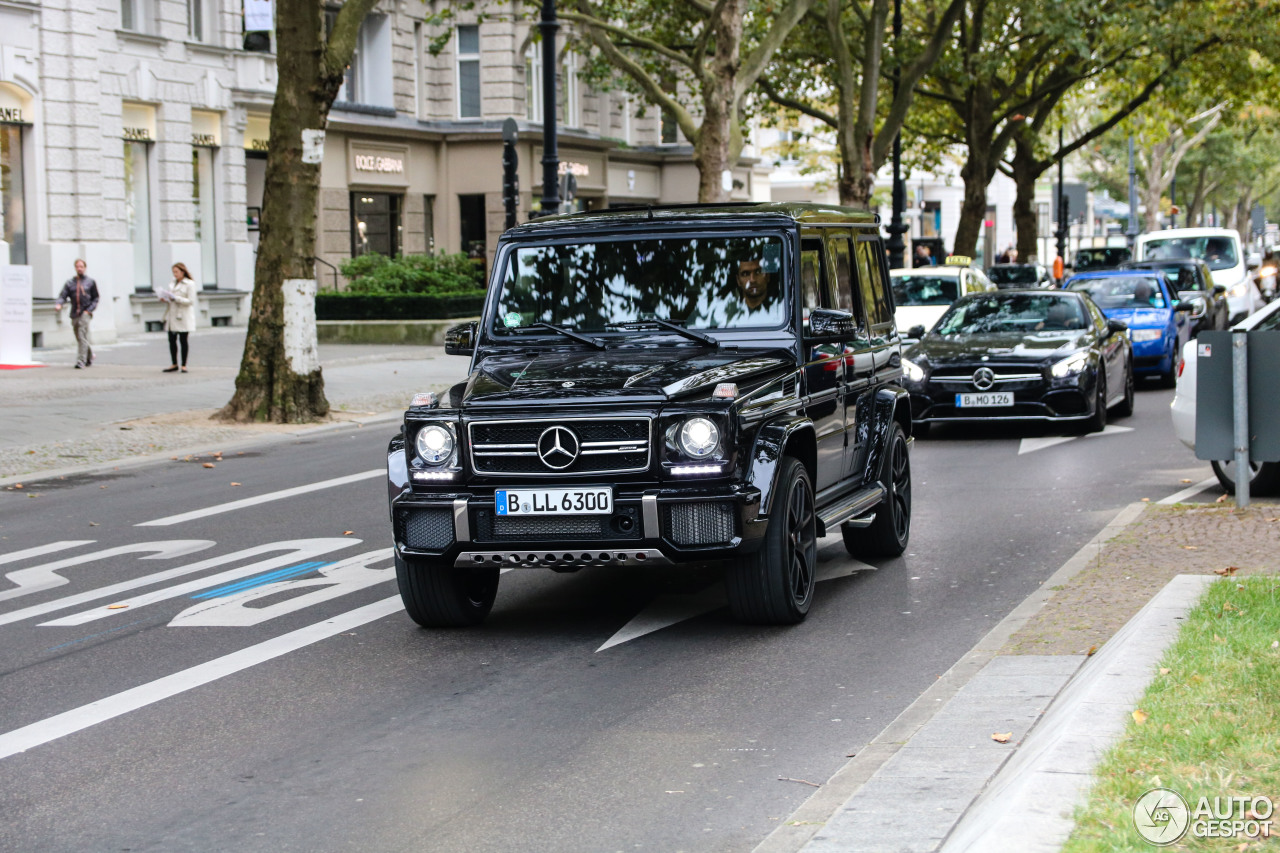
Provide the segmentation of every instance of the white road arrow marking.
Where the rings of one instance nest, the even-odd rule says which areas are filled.
[[[99,607],[40,624],[44,626],[68,626],[79,625],[111,616],[134,612],[140,607],[178,597],[198,590],[223,584],[293,563],[305,561],[353,545],[360,544],[362,540],[343,537],[294,540],[253,547],[227,556],[215,558],[185,568],[180,574],[188,574],[208,568],[275,551],[285,551],[279,555],[223,572],[134,597],[113,602],[114,605],[124,604],[128,607],[113,609],[111,605]],[[143,581],[153,582],[162,578],[153,576]],[[112,588],[111,596],[123,585],[119,584]],[[95,598],[108,597],[98,593]],[[178,569],[172,575],[178,577]]]
[[[6,733],[0,736],[0,760],[227,676],[385,617],[403,609],[398,594],[241,650]]]
[[[659,596],[595,651],[599,652],[726,606],[727,600],[723,584],[717,583],[693,595],[667,595]],[[819,583],[856,574],[862,571],[874,571],[875,567],[855,560],[843,559],[820,567],[815,581]]]
[[[64,540],[45,545],[0,555],[0,564],[15,562],[36,557],[55,552],[85,545],[93,544],[96,540]]]
[[[1082,436],[1053,436],[1041,438],[1025,438],[1021,440],[1019,448],[1018,455],[1029,453],[1075,440],[1082,437],[1094,437],[1121,434],[1134,431],[1134,428],[1109,424],[1100,432],[1089,433]]]
[[[239,627],[250,626],[375,585],[394,580],[394,572],[391,565],[378,569],[371,568],[372,564],[392,559],[391,548],[383,548],[353,557],[318,570],[322,577],[280,581],[224,597],[201,602],[181,612],[169,623],[169,627],[201,626]],[[252,602],[287,592],[295,592],[314,587],[312,592],[296,595],[264,607],[249,606]]]
[[[378,468],[359,473],[278,491],[209,507],[136,524],[135,526],[167,526],[278,500],[386,475],[385,469]]]
[[[0,601],[16,598],[69,583],[68,579],[57,574],[57,570],[126,554],[155,552],[150,556],[139,559],[175,559],[210,547],[217,543],[210,540],[173,540],[145,543],[136,543],[76,556],[9,573],[4,577],[16,584],[17,588],[0,591]]]

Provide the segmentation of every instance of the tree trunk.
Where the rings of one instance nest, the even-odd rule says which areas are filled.
[[[740,0],[719,4],[709,23],[714,50],[703,92],[704,115],[695,144],[695,158],[699,173],[699,202],[727,202],[731,191],[723,187],[723,172],[732,167],[734,126],[738,120],[737,75],[740,69],[740,54],[743,36],[743,19],[745,4]]]
[[[1038,215],[1035,206],[1036,181],[1048,166],[1036,158],[1030,143],[1018,136],[1014,142],[1013,175],[1016,187],[1016,195],[1013,208],[1013,214],[1016,231],[1018,257],[1021,262],[1029,262],[1039,255]]]
[[[340,20],[326,46],[324,5],[313,0],[277,0],[278,81],[273,105],[253,297],[243,356],[233,397],[215,417],[234,421],[310,422],[326,415],[329,409],[317,355],[314,297],[316,287],[314,271],[319,164],[302,162],[302,129],[324,129],[330,107],[340,88],[354,45],[359,22],[373,4],[372,0],[349,0],[348,26]]]
[[[960,174],[964,183],[964,193],[960,216],[952,248],[953,254],[975,257],[978,241],[988,208],[986,191],[993,176],[988,148],[971,146]]]

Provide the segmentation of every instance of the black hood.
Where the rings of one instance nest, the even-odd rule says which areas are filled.
[[[1092,331],[1086,329],[1025,334],[1017,332],[970,335],[945,335],[929,334],[903,354],[907,358],[937,366],[958,363],[967,365],[987,355],[990,360],[1004,363],[1015,362],[1039,364],[1060,359],[1088,345]]]
[[[468,379],[462,401],[463,406],[520,401],[568,400],[579,404],[593,399],[620,398],[637,401],[664,401],[712,391],[719,382],[738,382],[794,368],[794,358],[785,351],[712,350],[692,347],[649,349],[629,347],[603,351],[563,350],[535,351],[494,355],[481,359]]]

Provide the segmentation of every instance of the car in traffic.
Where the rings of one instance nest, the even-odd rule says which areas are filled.
[[[498,243],[482,317],[447,331],[445,352],[470,357],[469,377],[445,394],[417,394],[387,452],[387,483],[398,585],[408,615],[424,627],[467,626],[484,621],[495,599],[501,571],[525,567],[571,573],[590,566],[621,570],[711,562],[723,564],[730,611],[745,623],[788,624],[804,620],[814,596],[818,538],[839,530],[848,551],[863,558],[897,556],[906,548],[911,528],[910,403],[905,390],[885,250],[875,214],[820,205],[764,203],[597,211],[543,218],[506,230]]]
[[[1178,300],[1163,273],[1157,270],[1124,270],[1120,271],[1098,271],[1076,275],[1064,281],[1064,289],[1087,293],[1108,318],[1119,320],[1126,324],[1133,349],[1134,372],[1140,377],[1157,376],[1167,388],[1174,386],[1183,345],[1190,337],[1189,315],[1194,307],[1191,303]]]
[[[1083,247],[1076,250],[1072,259],[1072,270],[1077,273],[1096,270],[1115,269],[1132,257],[1128,247],[1105,246],[1107,247]]]
[[[971,295],[958,300],[929,333],[903,352],[904,384],[911,396],[912,412],[918,435],[936,423],[1023,420],[1071,423],[1091,432],[1106,428],[1109,408],[1122,417],[1133,414],[1134,382],[1132,351],[1124,323],[1107,318],[1088,296],[1080,292],[1032,290],[1028,291],[998,291]]]
[[[1052,278],[1048,269],[1040,263],[1006,263],[994,265],[987,270],[987,277],[997,288],[1006,289],[1045,288],[1052,284]]]
[[[1219,228],[1186,228],[1161,230],[1139,235],[1136,241],[1136,260],[1167,260],[1189,258],[1205,261],[1211,272],[1214,283],[1224,285],[1230,310],[1229,324],[1235,324],[1261,307],[1263,299],[1249,272],[1239,233],[1233,229]]]
[[[1189,301],[1194,306],[1189,314],[1190,334],[1193,339],[1204,330],[1226,330],[1229,326],[1230,307],[1225,295],[1227,288],[1223,285],[1214,283],[1208,265],[1202,260],[1188,258],[1171,260],[1129,261],[1122,265],[1120,269],[1148,269],[1161,271],[1182,300]]]
[[[1198,362],[1196,341],[1190,341],[1184,346],[1182,368],[1178,376],[1171,411],[1174,433],[1181,442],[1194,451],[1196,446],[1197,390]],[[1251,460],[1249,480],[1250,493],[1256,495],[1280,495],[1280,462],[1260,462]],[[1268,304],[1234,327],[1250,331],[1263,331],[1280,333],[1280,300]],[[1235,460],[1211,461],[1211,466],[1218,481],[1229,494],[1234,494],[1237,477]]]
[[[905,340],[917,340],[933,325],[958,298],[969,294],[995,290],[996,286],[980,269],[971,266],[968,258],[953,256],[946,265],[892,270],[890,274],[895,308],[895,321],[898,329],[903,331]]]

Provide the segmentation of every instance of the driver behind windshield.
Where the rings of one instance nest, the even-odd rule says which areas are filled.
[[[772,289],[771,275],[764,270],[760,258],[739,260],[735,278],[743,302],[750,313],[766,309],[776,296]]]

